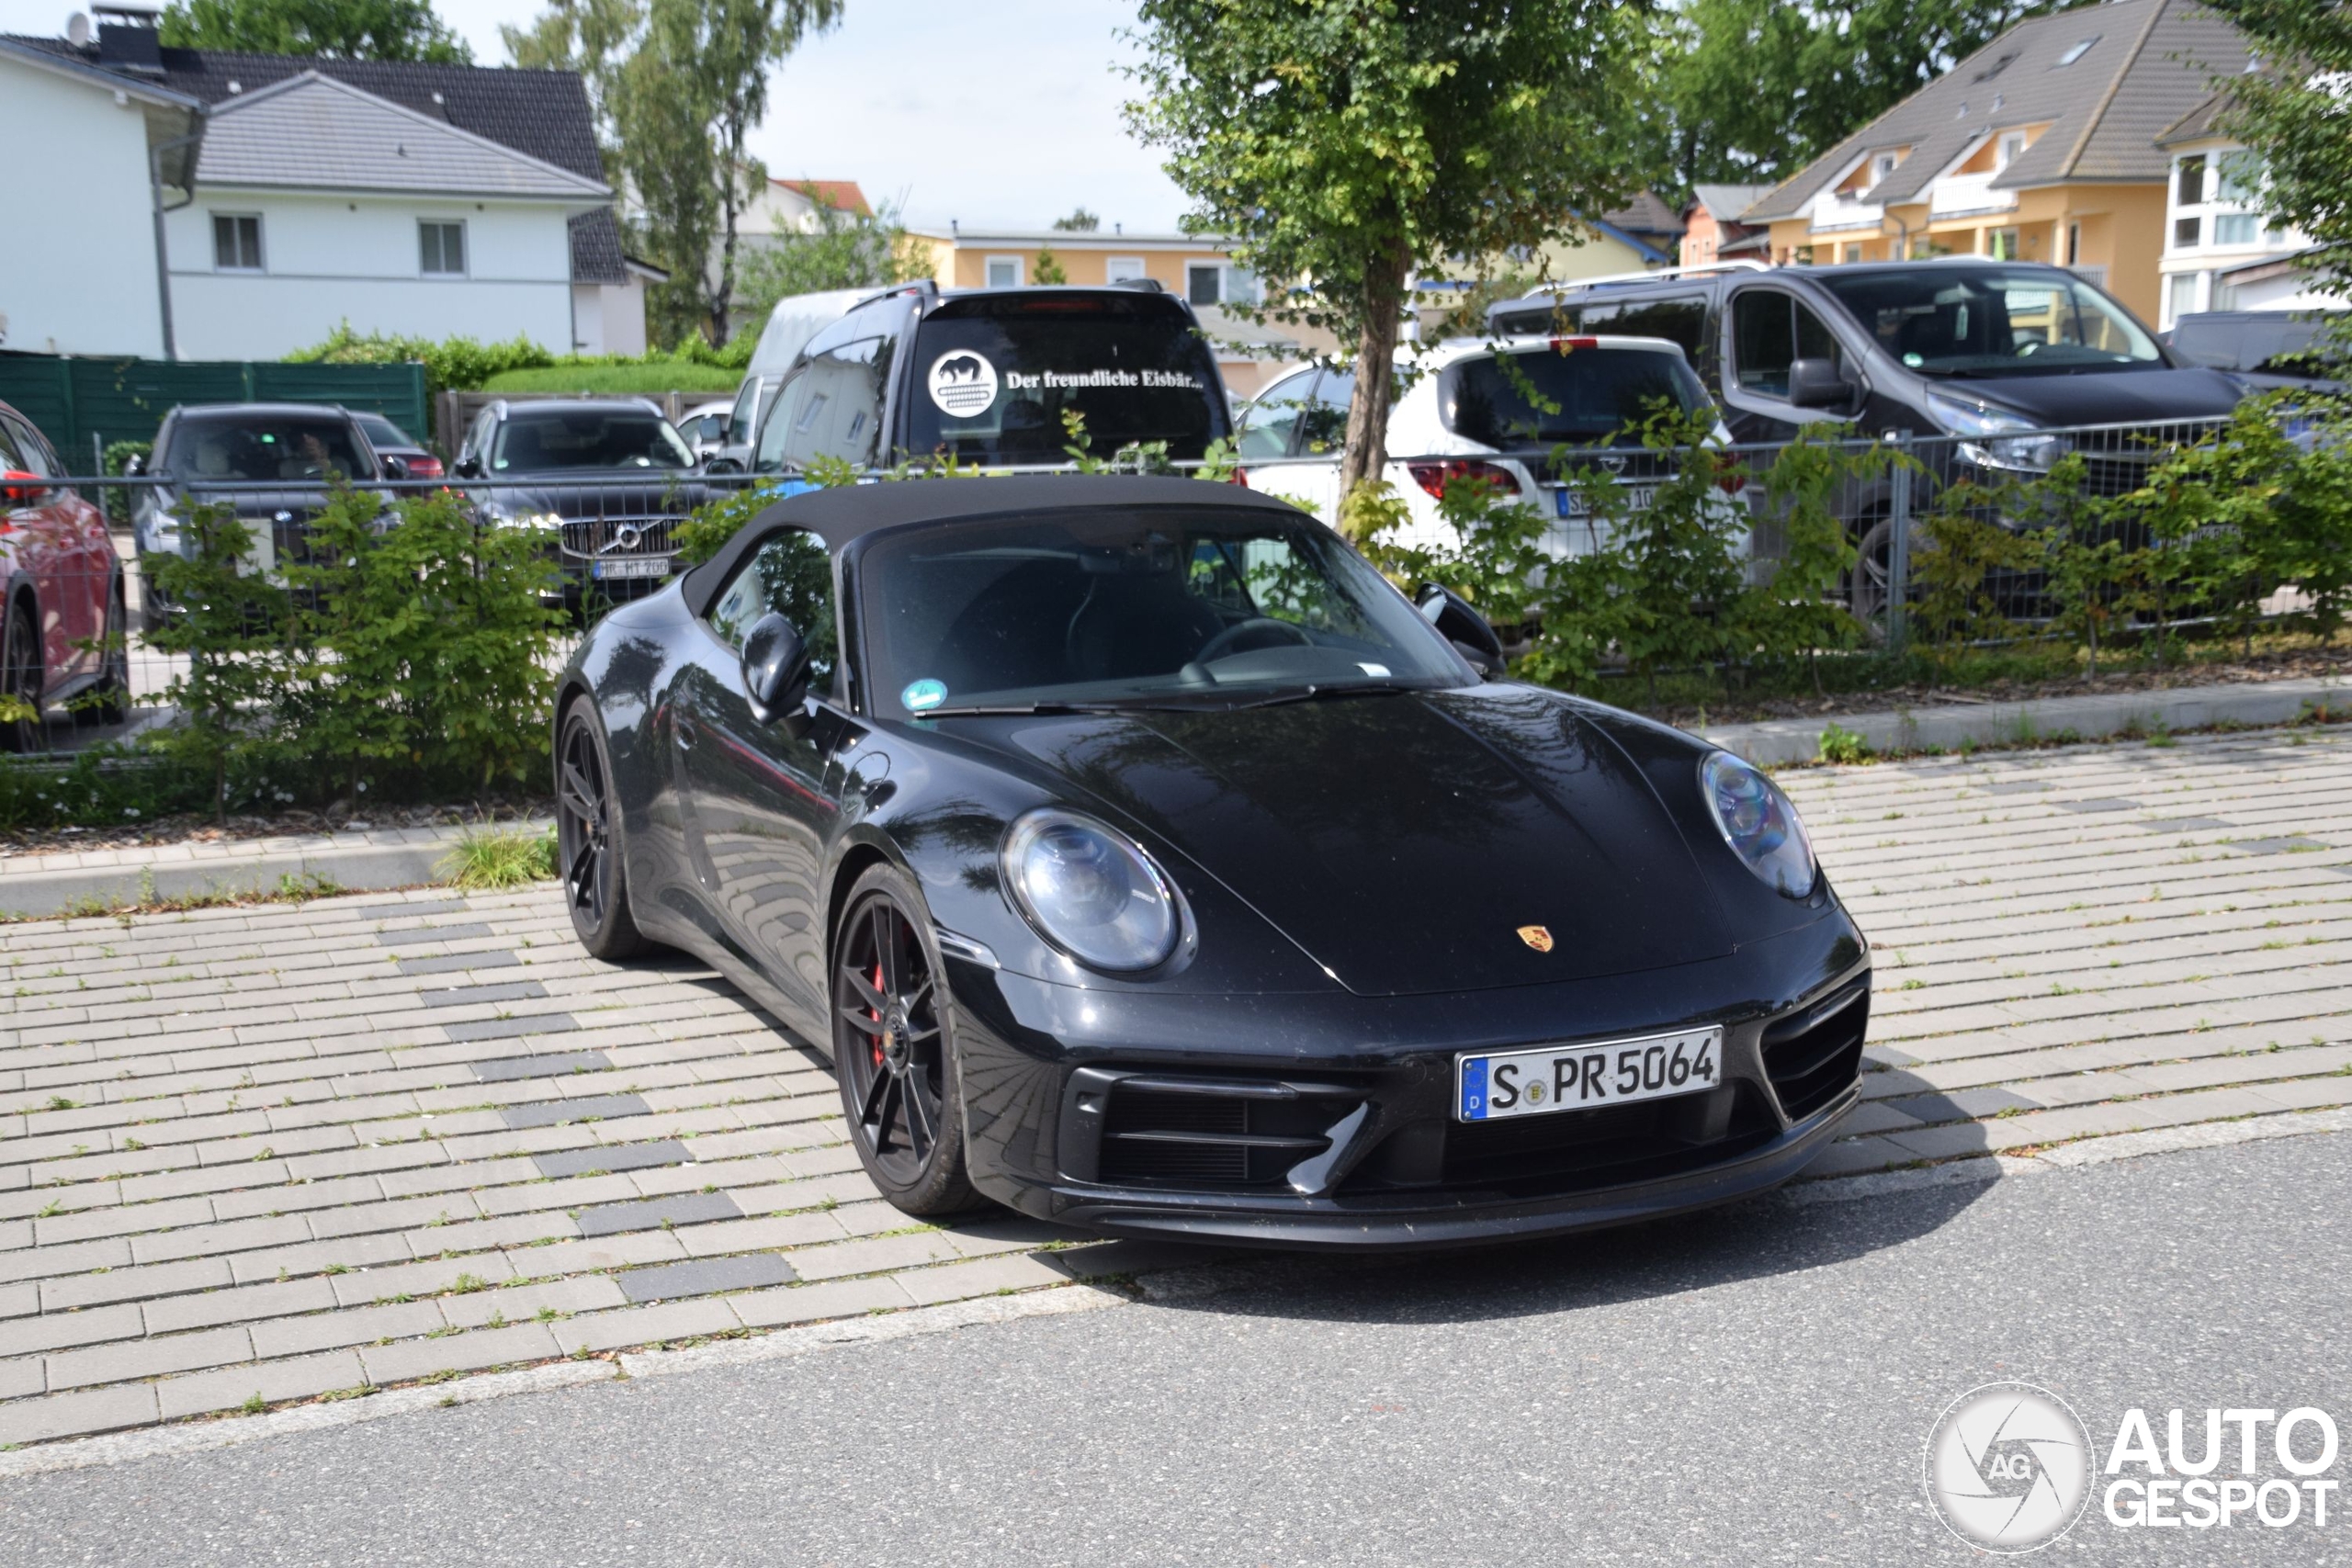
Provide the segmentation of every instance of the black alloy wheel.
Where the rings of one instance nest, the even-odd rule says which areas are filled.
[[[12,599],[0,615],[0,695],[17,700],[8,705],[14,710],[19,703],[31,711],[31,716],[24,716],[20,711],[0,721],[0,750],[22,753],[42,749],[46,741],[46,727],[40,716],[43,676],[37,616],[29,594],[20,594]]]
[[[556,758],[558,871],[576,934],[592,956],[614,960],[641,952],[649,945],[638,931],[629,909],[608,756],[589,703],[576,702],[567,713]]]
[[[845,1111],[864,1168],[886,1198],[906,1213],[926,1216],[956,1213],[983,1203],[970,1185],[965,1168],[959,1075],[936,964],[910,886],[892,868],[876,867],[865,874],[854,889],[833,944],[834,1062]]]
[[[1887,635],[1886,616],[1891,598],[1893,522],[1882,516],[1871,522],[1858,543],[1858,556],[1849,579],[1849,612],[1861,623],[1871,643],[1883,643]],[[1919,570],[1923,555],[1934,547],[1915,518],[1908,526],[1908,579],[1905,594],[1906,606],[1917,603],[1920,592]]]

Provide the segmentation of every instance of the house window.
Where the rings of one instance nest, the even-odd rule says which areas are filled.
[[[2065,265],[2072,267],[2079,265],[2080,259],[2082,231],[2080,223],[2069,223],[2066,233]]]
[[[1143,259],[1139,257],[1110,257],[1105,262],[1105,282],[1115,283],[1147,278],[1148,275]]]
[[[1189,264],[1186,268],[1187,301],[1195,306],[1213,306],[1222,302],[1220,287],[1222,268],[1215,264]]]
[[[2069,66],[2080,60],[2099,39],[2099,35],[2094,35],[2072,45],[2063,52],[2054,63],[2052,69]]]
[[[212,218],[217,271],[259,272],[263,270],[261,242],[261,219],[255,215],[232,215],[215,213]]]
[[[1985,231],[1984,254],[1989,258],[1999,261],[2015,261],[2018,259],[2018,230],[2013,227],[1991,229]]]
[[[2217,200],[2244,205],[2255,203],[2259,197],[2264,171],[2260,156],[2245,150],[2224,153],[2218,161]]]
[[[2176,201],[2180,206],[2199,206],[2205,200],[2204,186],[2207,160],[2203,154],[2192,154],[2181,158],[2177,169]]]
[[[1859,263],[1863,259],[1863,246],[1859,243],[1848,243],[1843,247],[1842,261],[1849,264]]]
[[[2193,216],[2177,219],[2174,225],[2173,243],[2175,249],[2187,249],[2198,247],[2200,242],[2201,218]]]
[[[2247,213],[2217,214],[2214,220],[2213,243],[2217,246],[2245,246],[2256,244],[2259,239],[2260,220],[2257,215]]]
[[[2011,132],[2000,137],[1996,151],[1996,169],[2005,169],[2026,150],[2027,139],[2023,132]]]
[[[989,256],[986,262],[986,287],[989,288],[1007,288],[1021,287],[1023,269],[1023,259],[1018,256]]]
[[[2168,314],[2176,324],[2181,316],[2198,311],[2200,273],[2176,274],[2169,282]]]
[[[421,270],[427,276],[462,276],[466,274],[465,227],[463,221],[423,221],[419,226],[421,251]]]
[[[1899,160],[1896,153],[1886,152],[1879,154],[1874,160],[1872,183],[1876,184],[1891,176],[1895,170]]]

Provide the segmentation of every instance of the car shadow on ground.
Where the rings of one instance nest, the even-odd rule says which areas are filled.
[[[1962,1182],[1836,1201],[1796,1201],[1778,1193],[1698,1213],[1550,1239],[1439,1252],[1351,1256],[1200,1249],[1201,1261],[1216,1267],[1139,1279],[1144,1300],[1170,1310],[1348,1323],[1428,1324],[1476,1322],[1624,1305],[1759,1278],[1800,1273],[1848,1261],[1928,1235],[1966,1211],[1989,1191],[1990,1182]]]

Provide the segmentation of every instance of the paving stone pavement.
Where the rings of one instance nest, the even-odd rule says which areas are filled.
[[[581,953],[553,889],[467,896],[435,889],[159,915],[0,925],[0,1444],[21,1444],[579,1355],[768,1329],[1197,1261],[1197,1249],[1093,1240],[1001,1213],[942,1228],[916,1224],[879,1201],[846,1145],[832,1077],[719,977],[683,958],[612,966]],[[2313,728],[1785,773],[1833,877],[1872,939],[1878,968],[1865,1101],[1811,1175],[1843,1174],[2200,1122],[2352,1103],[2352,732]]]

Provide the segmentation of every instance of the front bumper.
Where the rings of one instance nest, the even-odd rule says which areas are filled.
[[[1730,1201],[1785,1181],[1814,1157],[1857,1099],[1871,997],[1867,950],[1841,909],[1824,920],[1721,959],[1640,976],[1450,996],[1363,998],[1335,995],[1148,998],[1060,987],[949,961],[973,1180],[986,1193],[1037,1218],[1105,1232],[1275,1247],[1361,1250],[1443,1247],[1611,1226]],[[1724,1029],[1722,1078],[1706,1091],[1580,1111],[1464,1124],[1453,1116],[1457,1055],[1544,1044],[1596,1043],[1703,1025]]]

